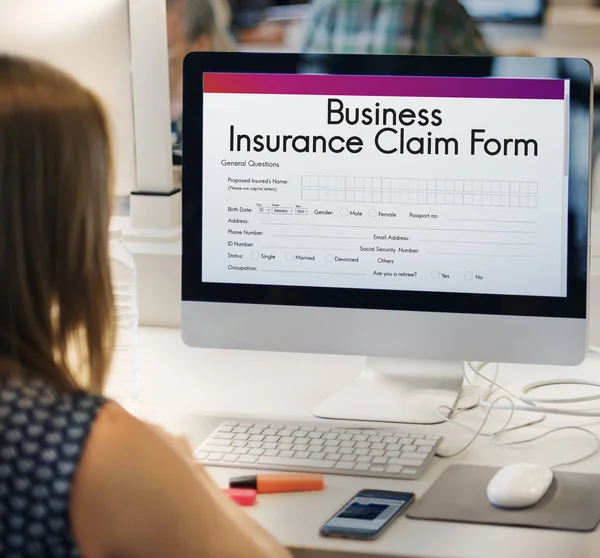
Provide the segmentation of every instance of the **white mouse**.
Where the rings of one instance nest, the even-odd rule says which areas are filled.
[[[491,480],[487,488],[487,497],[491,504],[499,508],[514,509],[521,509],[535,505],[547,492],[553,482],[553,473],[549,468],[539,465],[528,463],[517,463],[501,468]]]

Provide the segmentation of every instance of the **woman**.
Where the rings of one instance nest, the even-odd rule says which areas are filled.
[[[96,558],[288,557],[288,553],[225,497],[193,459],[189,449],[140,422],[100,395],[112,354],[112,299],[108,254],[108,228],[111,209],[111,173],[109,141],[104,113],[92,94],[65,75],[41,64],[0,55],[0,302],[0,556],[11,558],[81,556]]]

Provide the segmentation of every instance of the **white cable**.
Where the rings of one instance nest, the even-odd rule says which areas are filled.
[[[589,345],[588,347],[588,351],[591,353],[596,354],[600,354],[600,347],[593,345]]]
[[[583,432],[593,437],[595,442],[595,446],[593,450],[582,457],[577,459],[561,463],[551,466],[551,468],[557,468],[580,463],[596,455],[600,450],[600,439],[596,434],[585,428],[574,426],[561,426],[533,437],[526,439],[511,441],[502,443],[498,439],[498,437],[494,436],[493,443],[500,446],[508,446],[521,444],[536,441],[550,435],[561,431],[570,430],[575,430]]]
[[[504,434],[541,423],[547,418],[545,414],[538,418],[519,425],[509,426],[517,409],[511,396],[522,401],[528,402],[522,398],[515,396],[497,382],[499,373],[499,365],[492,381],[480,372],[488,363],[484,363],[477,367],[470,363],[465,364],[479,377],[493,386],[509,394],[500,396],[491,403],[481,401],[481,397],[466,373],[466,369],[462,368],[467,382],[477,395],[477,402],[467,407],[454,409],[455,413],[473,409],[481,405],[488,406],[487,411],[479,428],[475,430],[467,426],[455,422],[451,423],[474,433],[474,435],[468,443],[459,450],[449,454],[436,453],[440,458],[450,458],[458,456],[465,451],[481,436],[491,436],[494,444],[501,446],[516,445],[536,441],[554,433],[566,430],[575,430],[583,432],[593,437],[595,441],[595,448],[582,457],[554,465],[553,468],[576,464],[584,461],[596,455],[600,450],[600,438],[594,433],[584,428],[576,426],[568,426],[558,427],[533,437],[521,440],[501,442],[500,437]],[[493,433],[482,433],[492,411],[501,400],[507,400],[510,408],[510,414],[504,425]],[[438,415],[446,422],[451,422],[441,411],[452,411],[448,406],[440,406],[437,410]],[[525,410],[543,412],[541,407],[528,404]]]
[[[513,402],[506,396],[501,396],[489,407],[479,428],[469,442],[464,447],[459,450],[449,454],[442,454],[438,451],[436,455],[442,458],[450,458],[458,456],[469,448],[476,440],[480,436],[494,407],[495,403],[503,399],[507,399],[511,403]],[[439,416],[443,418],[447,423],[451,420],[444,417],[441,412],[442,409],[450,409],[446,406],[440,406],[437,410]],[[512,419],[514,411],[512,411],[505,425],[501,428],[506,428]],[[498,434],[502,429],[492,434],[488,434],[488,436]],[[463,427],[465,425],[458,425]]]

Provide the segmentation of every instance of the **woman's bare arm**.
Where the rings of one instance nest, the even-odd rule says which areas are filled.
[[[71,518],[75,538],[84,556],[91,558],[163,558],[167,556],[182,558],[289,558],[290,554],[235,504],[225,497],[205,471],[160,433],[129,415],[115,404],[107,404],[102,410],[94,425],[77,471],[71,499]]]

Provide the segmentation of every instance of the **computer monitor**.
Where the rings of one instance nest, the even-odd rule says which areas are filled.
[[[318,417],[416,423],[440,423],[439,406],[454,404],[462,383],[463,360],[573,365],[582,361],[586,351],[590,134],[591,65],[580,59],[555,59],[222,53],[191,53],[184,62],[183,139],[183,274],[182,335],[187,345],[214,348],[366,355],[365,371],[358,380],[314,410]]]
[[[480,22],[528,23],[539,24],[543,22],[545,14],[548,4],[548,0],[458,0],[473,18]]]

